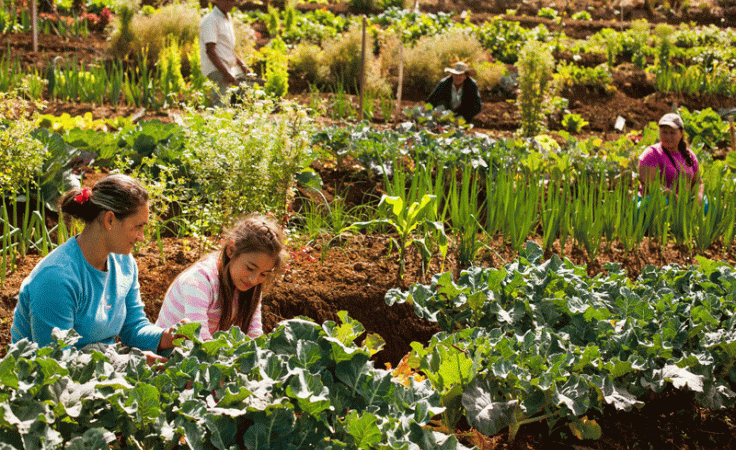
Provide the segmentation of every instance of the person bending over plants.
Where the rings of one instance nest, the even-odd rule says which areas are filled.
[[[141,298],[137,264],[131,253],[135,244],[144,240],[144,228],[148,221],[149,210],[147,190],[136,180],[124,174],[114,174],[99,180],[93,188],[73,189],[65,193],[60,200],[60,209],[62,213],[82,220],[85,224],[82,232],[66,241],[47,255],[22,282],[11,328],[12,343],[27,339],[43,347],[52,341],[52,329],[57,328],[64,330],[74,329],[82,338],[74,345],[79,349],[92,343],[114,344],[118,336],[123,344],[144,350],[149,364],[164,357],[153,355],[173,347],[173,328],[165,329],[153,324],[147,319]]]
[[[665,192],[678,191],[679,178],[684,176],[686,185],[693,190],[697,189],[697,198],[699,203],[703,204],[704,185],[699,173],[699,162],[693,151],[689,148],[684,136],[682,119],[677,113],[667,113],[658,121],[660,142],[649,147],[639,156],[640,197],[647,195],[659,177],[661,181],[661,185]]]
[[[261,301],[263,292],[271,285],[276,275],[283,267],[286,258],[283,252],[284,232],[271,220],[262,215],[254,214],[240,219],[225,235],[221,249],[206,256],[180,274],[168,289],[156,323],[162,327],[168,327],[185,318],[202,325],[200,335],[203,340],[210,340],[215,332],[227,330],[235,324],[254,339],[263,334],[261,319]]]
[[[426,102],[437,108],[440,106],[447,110],[451,110],[455,115],[463,117],[468,124],[481,110],[481,101],[477,85],[475,81],[470,77],[471,68],[464,62],[458,62],[451,68],[445,68],[443,71],[452,74],[441,80],[430,95]]]

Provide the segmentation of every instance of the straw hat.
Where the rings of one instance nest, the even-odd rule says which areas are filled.
[[[464,74],[470,72],[470,68],[469,67],[466,63],[462,62],[456,62],[453,67],[449,68],[445,68],[444,71],[455,75],[459,75]]]

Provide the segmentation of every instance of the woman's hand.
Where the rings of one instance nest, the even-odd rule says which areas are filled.
[[[185,337],[182,335],[174,335],[174,329],[178,326],[183,324],[190,323],[190,320],[186,318],[182,319],[176,324],[164,331],[161,336],[159,345],[157,351],[159,352],[162,350],[173,348],[173,341],[179,338]]]

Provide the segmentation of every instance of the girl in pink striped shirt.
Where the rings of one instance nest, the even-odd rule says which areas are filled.
[[[263,335],[261,320],[261,294],[269,287],[284,264],[283,249],[284,232],[271,220],[261,215],[250,215],[241,220],[227,232],[220,251],[206,256],[180,274],[168,289],[156,323],[165,328],[185,319],[202,324],[200,335],[202,339],[209,340],[216,331],[226,330],[235,324],[253,338]]]

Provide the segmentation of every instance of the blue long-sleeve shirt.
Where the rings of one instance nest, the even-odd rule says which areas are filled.
[[[100,271],[91,266],[84,257],[75,236],[48,254],[32,271],[21,285],[11,331],[12,343],[27,338],[43,347],[51,341],[51,332],[54,327],[64,330],[73,329],[81,336],[75,347],[81,348],[90,343],[114,344],[116,335],[126,345],[153,352],[157,349],[163,330],[149,321],[144,313],[144,305],[141,299],[137,265],[132,255],[110,254],[107,260],[107,271]]]

